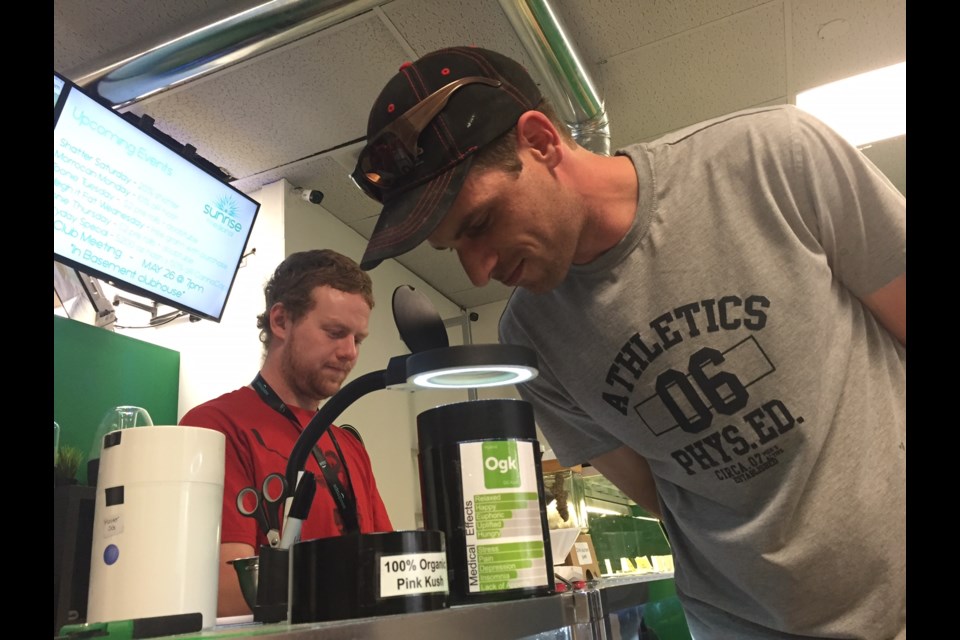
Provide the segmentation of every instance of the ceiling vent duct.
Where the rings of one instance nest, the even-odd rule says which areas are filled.
[[[547,0],[500,0],[501,7],[546,83],[545,94],[558,113],[567,123],[577,143],[593,152],[609,156],[611,152],[609,124],[603,101],[600,97],[567,32],[555,10]]]
[[[384,0],[274,0],[205,26],[117,62],[73,79],[75,83],[120,109],[151,96],[218,71],[335,25],[382,4]]]

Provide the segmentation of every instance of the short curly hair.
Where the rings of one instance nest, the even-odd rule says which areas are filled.
[[[278,266],[264,288],[265,311],[257,316],[257,326],[260,330],[260,340],[268,349],[273,338],[269,316],[271,308],[278,303],[282,303],[291,321],[295,322],[311,311],[314,305],[312,293],[316,287],[327,286],[348,293],[361,295],[370,308],[374,308],[374,302],[371,278],[355,261],[335,251],[327,249],[316,249],[291,254]]]

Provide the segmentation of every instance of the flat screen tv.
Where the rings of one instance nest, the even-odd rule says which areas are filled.
[[[118,113],[94,99],[62,75],[54,73],[54,260],[128,291],[202,318],[220,322],[260,205],[225,181],[161,142]]]

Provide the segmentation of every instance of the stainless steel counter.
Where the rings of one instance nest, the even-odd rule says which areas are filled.
[[[643,604],[648,601],[649,584],[654,581],[672,579],[672,573],[658,573],[602,579],[590,585],[587,589],[541,597],[485,604],[463,605],[437,611],[330,622],[289,625],[285,623],[227,625],[195,635],[176,637],[213,638],[219,639],[249,637],[268,638],[276,640],[411,640],[422,638],[453,638],[457,640],[537,640],[567,638],[573,640],[614,640],[608,618],[609,613]]]

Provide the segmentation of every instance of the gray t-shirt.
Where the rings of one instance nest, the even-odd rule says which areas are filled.
[[[591,264],[572,267],[563,284],[545,295],[515,290],[500,322],[501,342],[530,345],[539,355],[540,377],[518,389],[534,405],[538,423],[561,463],[574,465],[627,444],[649,460],[676,563],[676,585],[696,639],[812,636],[880,639],[905,634],[905,350],[858,300],[905,273],[905,199],[862,155],[818,121],[794,107],[780,106],[732,114],[619,152],[633,159],[641,190],[634,224],[622,241]]]

